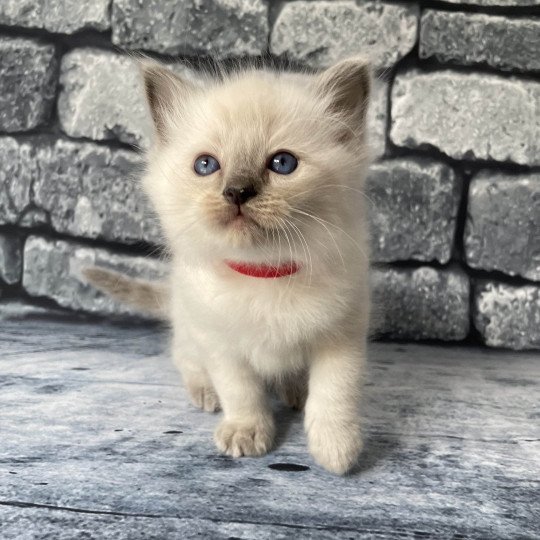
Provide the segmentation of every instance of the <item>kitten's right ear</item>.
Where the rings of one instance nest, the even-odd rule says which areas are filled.
[[[156,62],[148,61],[139,61],[139,68],[143,79],[147,102],[149,107],[156,133],[159,141],[163,142],[167,141],[169,120],[176,110],[182,107],[183,103],[195,88],[193,84],[173,73],[171,69]]]
[[[341,61],[327,69],[317,76],[316,81],[317,89],[320,94],[330,98],[330,111],[341,115],[345,123],[350,125],[352,132],[363,129],[366,119],[371,89],[371,69],[369,61],[362,57],[353,57]]]

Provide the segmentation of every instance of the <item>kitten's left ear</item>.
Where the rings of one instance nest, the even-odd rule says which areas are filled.
[[[330,110],[341,115],[355,132],[363,127],[366,120],[366,114],[368,109],[371,87],[371,68],[369,62],[363,57],[353,57],[342,61],[327,69],[316,77],[316,86],[318,93],[330,99]]]

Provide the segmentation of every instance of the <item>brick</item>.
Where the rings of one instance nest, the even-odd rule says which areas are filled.
[[[109,4],[111,0],[1,0],[0,5],[0,24],[21,26],[29,28],[44,29],[50,32],[70,34],[81,30],[92,29],[103,31],[110,28]]]
[[[56,68],[55,49],[53,45],[41,44],[31,39],[21,38],[0,37],[0,130],[10,132],[23,131],[31,129],[46,123],[49,119],[53,103],[56,86]]]
[[[373,296],[373,325],[375,334],[397,339],[424,340],[422,339],[463,340],[469,333],[469,280],[465,273],[457,268],[438,269],[424,266],[414,269],[385,267],[373,269],[371,277]]]
[[[100,266],[137,277],[155,280],[163,277],[166,272],[166,265],[159,260],[143,257],[116,254],[108,250],[88,247],[72,242],[57,240],[51,240],[31,235],[25,242],[24,255],[23,286],[30,295],[50,298],[62,307],[99,314],[110,315],[136,314],[134,310],[113,300],[88,284],[82,274],[82,269],[93,266]]]
[[[387,68],[394,64],[415,46],[418,22],[418,10],[416,5],[407,6],[369,1],[358,3],[351,1],[309,1],[301,0],[284,4],[278,16],[271,34],[271,52],[314,67],[325,67],[347,56],[362,54],[368,57],[379,68]]]
[[[514,18],[476,14],[427,10],[423,15],[421,21],[419,52],[421,58],[435,57],[440,61],[467,65],[479,63],[483,63],[506,70],[540,70],[540,52],[539,47],[540,19],[526,18]]]
[[[536,285],[513,286],[501,283],[486,281],[475,285],[473,318],[475,326],[488,346],[515,349],[540,349],[540,287]]]
[[[37,154],[39,173],[35,180],[34,191],[34,204],[48,212],[53,228],[59,232],[77,236],[131,243],[141,240],[158,244],[161,238],[158,225],[143,194],[138,181],[142,166],[142,158],[134,152],[123,150],[115,150],[89,143],[81,143],[59,140],[52,146],[40,148]]]
[[[117,139],[127,143],[144,146],[148,146],[152,130],[140,78],[137,67],[132,59],[109,52],[95,49],[75,49],[62,58],[60,80],[62,87],[58,102],[58,113],[62,131],[73,137],[85,137],[97,140]]]
[[[376,81],[373,86],[371,100],[368,115],[368,137],[373,159],[379,158],[385,153],[386,147],[387,108],[388,104],[388,85],[380,81]]]
[[[470,185],[468,203],[468,212],[465,233],[465,250],[467,262],[471,267],[486,270],[498,270],[511,275],[519,275],[532,280],[540,280],[540,174],[509,175],[501,172],[482,171],[473,178]]]
[[[461,181],[451,168],[433,160],[409,158],[382,162],[372,166],[367,180],[366,191],[369,201],[373,260],[379,262],[403,261],[408,260],[448,262],[451,256],[460,197]]]
[[[148,0],[143,3],[138,0],[114,0],[112,12],[113,43],[128,48],[151,50],[168,54],[210,54],[219,58],[234,56],[249,56],[262,54],[266,50],[268,35],[268,4],[263,0],[197,0],[199,1],[172,0],[165,2],[158,0]]]
[[[19,239],[14,235],[4,234],[0,233],[0,280],[2,280],[6,283],[11,285],[19,282],[21,277],[22,269],[22,252]]]
[[[28,143],[22,143],[11,137],[7,136],[0,138],[0,224],[16,223],[24,209],[30,204],[30,192],[33,178],[37,171],[32,145]]]
[[[480,159],[531,165],[540,164],[540,84],[484,74],[467,74],[446,70],[430,73],[423,73],[413,70],[397,76],[392,91],[392,113],[391,138],[396,145],[411,148],[435,147],[455,159]]]

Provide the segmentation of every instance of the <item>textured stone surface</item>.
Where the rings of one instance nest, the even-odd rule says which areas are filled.
[[[39,306],[33,304],[25,301],[15,300],[0,300],[0,321],[19,321],[25,319],[33,319],[40,318],[45,319],[51,317],[68,317],[73,321],[73,313],[59,309]]]
[[[38,153],[39,172],[34,185],[34,203],[49,213],[52,226],[57,231],[77,236],[127,242],[142,240],[159,244],[160,237],[158,225],[143,194],[138,181],[142,167],[141,158],[134,152],[123,150],[115,150],[89,143],[77,143],[59,140],[54,146],[41,148]]]
[[[472,267],[487,270],[499,270],[511,275],[519,275],[534,280],[540,280],[540,174],[512,175],[490,171],[482,171],[470,182],[467,219],[465,233],[465,250],[467,262]]]
[[[160,279],[166,272],[165,263],[150,258],[115,254],[111,251],[83,246],[74,242],[46,239],[41,237],[31,236],[25,242],[24,253],[23,286],[30,295],[51,298],[63,307],[95,313],[117,315],[134,313],[131,309],[114,301],[89,285],[82,274],[84,268],[92,266],[102,266],[137,277],[152,279]]]
[[[9,132],[24,131],[46,123],[49,118],[53,102],[56,85],[56,68],[55,49],[53,45],[42,44],[30,39],[20,38],[0,37],[0,130]]]
[[[211,437],[221,414],[205,414],[193,407],[167,352],[168,335],[146,325],[123,327],[102,324],[61,324],[49,320],[3,323],[0,351],[2,442],[0,446],[0,518],[3,540],[72,540],[76,539],[153,540],[177,539],[322,540],[472,539],[477,540],[535,539],[540,502],[537,496],[540,455],[535,419],[540,370],[537,354],[491,351],[476,348],[370,343],[362,409],[365,444],[358,466],[347,477],[336,477],[320,469],[309,455],[302,424],[303,415],[274,403],[278,430],[278,444],[267,456],[233,459],[218,454]]]
[[[373,269],[371,278],[373,293],[373,327],[375,333],[397,339],[406,339],[417,340],[424,339],[463,340],[469,333],[469,280],[466,274],[458,268],[437,269],[425,266],[414,269],[383,267]]]
[[[434,56],[442,62],[455,62],[461,64],[486,63],[492,66],[504,69],[533,70],[540,70],[540,19],[526,18],[512,18],[479,14],[458,13],[428,10],[422,15],[421,24],[419,54],[422,59]]]
[[[50,224],[50,216],[45,210],[31,206],[21,214],[20,219],[19,217],[18,225],[22,227],[35,227]]]
[[[58,102],[58,113],[62,129],[69,135],[75,137],[86,137],[98,140],[117,139],[124,142],[144,146],[148,145],[151,133],[151,126],[137,67],[132,59],[109,52],[92,49],[76,49],[62,58],[60,80],[62,87]]]
[[[110,0],[1,0],[0,5],[0,24],[21,26],[25,27],[43,29],[53,32],[62,33],[71,33],[85,29],[107,30],[110,26],[109,8]]]
[[[465,74],[447,70],[430,73],[423,73],[414,70],[397,76],[392,91],[392,117],[391,138],[396,145],[413,148],[429,145],[434,146],[455,159],[479,159],[505,161],[531,165],[540,164],[540,84],[484,74]]]
[[[367,1],[360,3],[349,1],[309,1],[301,0],[284,4],[274,26],[271,36],[271,52],[278,55],[286,54],[289,58],[316,67],[327,66],[347,56],[362,54],[367,56],[379,68],[390,67],[411,50],[416,42],[418,11],[416,5],[406,6]]]
[[[423,261],[437,260],[444,264],[450,259],[455,232],[457,215],[460,198],[461,181],[451,168],[441,163],[426,159],[405,158],[387,161],[372,165],[366,187],[366,193],[369,199],[373,261],[386,262],[412,259]]]
[[[268,33],[268,4],[262,0],[172,0],[165,2],[158,0],[149,0],[143,3],[138,0],[114,0],[112,13],[113,43],[124,47],[150,50],[170,54],[185,54],[210,53],[218,57],[254,55],[260,55],[266,48]]]
[[[368,136],[373,158],[379,158],[385,153],[386,145],[387,112],[388,100],[388,85],[380,80],[376,80],[373,86],[370,107],[368,113]]]
[[[6,234],[0,233],[0,279],[9,284],[14,284],[20,281],[22,269],[22,254],[20,241],[14,234]]]
[[[33,178],[36,173],[36,165],[32,145],[28,143],[21,143],[11,137],[0,137],[0,224],[16,223],[21,213],[30,202],[30,192]]]
[[[469,5],[488,6],[508,7],[517,6],[533,6],[540,5],[540,0],[443,0],[443,2],[451,4],[460,4]]]
[[[540,287],[532,285],[516,286],[492,282],[483,282],[475,285],[473,322],[487,345],[494,347],[504,347],[514,349],[540,349]]]

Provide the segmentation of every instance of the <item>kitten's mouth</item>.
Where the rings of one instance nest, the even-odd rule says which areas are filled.
[[[223,220],[223,224],[227,227],[230,227],[237,230],[244,230],[250,226],[259,226],[256,220],[244,210],[240,206],[231,211],[227,217]]]
[[[236,229],[242,229],[246,228],[250,224],[255,222],[240,211],[236,216],[229,220],[228,225]]]
[[[262,244],[269,241],[270,234],[275,226],[273,223],[269,223],[265,216],[259,216],[257,210],[249,207],[231,208],[222,209],[222,213],[218,218],[215,223],[218,227],[220,235],[225,235],[225,238],[234,245],[247,247],[256,244]]]

